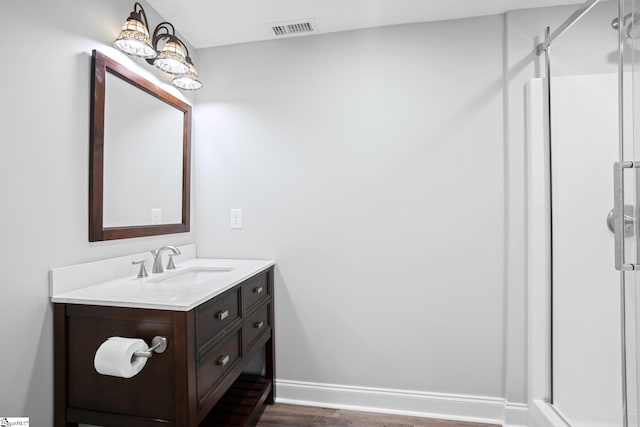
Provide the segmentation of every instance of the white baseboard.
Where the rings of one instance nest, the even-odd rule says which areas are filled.
[[[529,413],[527,404],[505,402],[505,409],[503,425],[505,426],[514,427],[527,426],[529,425],[528,420]]]
[[[491,423],[510,427],[527,426],[527,405],[510,403],[501,398],[410,391],[391,389],[370,388],[329,384],[282,380],[276,380],[276,402],[281,403],[392,414],[472,422]]]

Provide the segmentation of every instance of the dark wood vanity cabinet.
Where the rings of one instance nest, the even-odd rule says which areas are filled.
[[[260,413],[265,403],[274,403],[274,359],[273,266],[188,312],[69,304],[54,304],[54,323],[55,427],[72,427],[79,423],[110,427],[180,427],[240,425],[251,425]],[[111,336],[138,337],[150,343],[154,336],[165,336],[168,341],[167,350],[150,358],[141,372],[129,379],[101,375],[96,372],[93,363],[95,353],[101,343]],[[243,373],[250,361],[260,353],[264,353],[264,372],[257,374]]]

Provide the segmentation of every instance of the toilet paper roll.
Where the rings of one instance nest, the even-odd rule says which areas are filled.
[[[134,353],[138,351],[147,351],[148,347],[144,340],[140,339],[119,337],[111,337],[102,343],[96,352],[94,359],[94,367],[99,374],[125,378],[131,378],[140,372],[144,367],[148,358],[144,357],[135,357]]]

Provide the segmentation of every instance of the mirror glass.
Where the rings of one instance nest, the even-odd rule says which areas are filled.
[[[104,164],[103,227],[120,227],[124,226],[181,223],[182,216],[182,112],[141,90],[111,73],[106,74],[104,125]]]
[[[93,51],[92,101],[90,155],[90,184],[89,241],[96,241],[174,233],[189,231],[191,106],[102,53]]]

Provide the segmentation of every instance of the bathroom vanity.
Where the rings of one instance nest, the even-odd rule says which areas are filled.
[[[274,401],[273,261],[196,259],[195,245],[186,245],[180,250],[166,246],[154,253],[153,274],[149,277],[136,276],[136,264],[150,264],[150,253],[145,253],[50,270],[50,293],[54,308],[54,339],[55,427],[69,427],[81,424],[115,427],[250,425],[265,404]],[[187,232],[190,228],[191,105],[99,51],[92,52],[89,195],[89,242]],[[109,358],[104,359],[103,342],[108,349],[115,341],[130,343],[134,340],[141,348],[140,354],[111,352],[122,365]],[[152,167],[145,168],[146,162],[131,162],[132,153],[154,153]],[[170,271],[163,271],[162,249],[172,249],[178,265],[166,264]],[[139,339],[151,346],[154,339],[168,344],[162,353],[149,353]],[[143,370],[125,375],[118,367],[132,368],[134,363]],[[140,357],[150,357],[143,365]],[[96,352],[100,357],[94,368]],[[126,338],[107,341],[111,337]]]
[[[142,427],[161,426],[190,427],[200,426],[251,425],[260,414],[265,403],[273,403],[274,354],[273,261],[215,260],[193,259],[170,272],[144,279],[120,279],[57,294],[53,290],[55,337],[55,427],[75,426],[79,423],[102,426]],[[136,337],[150,343],[154,336],[167,337],[168,346],[165,352],[153,355],[138,374],[129,379],[98,374],[94,368],[94,357],[99,346],[111,336]],[[256,356],[265,362],[260,372],[250,374],[244,373],[247,366]]]

